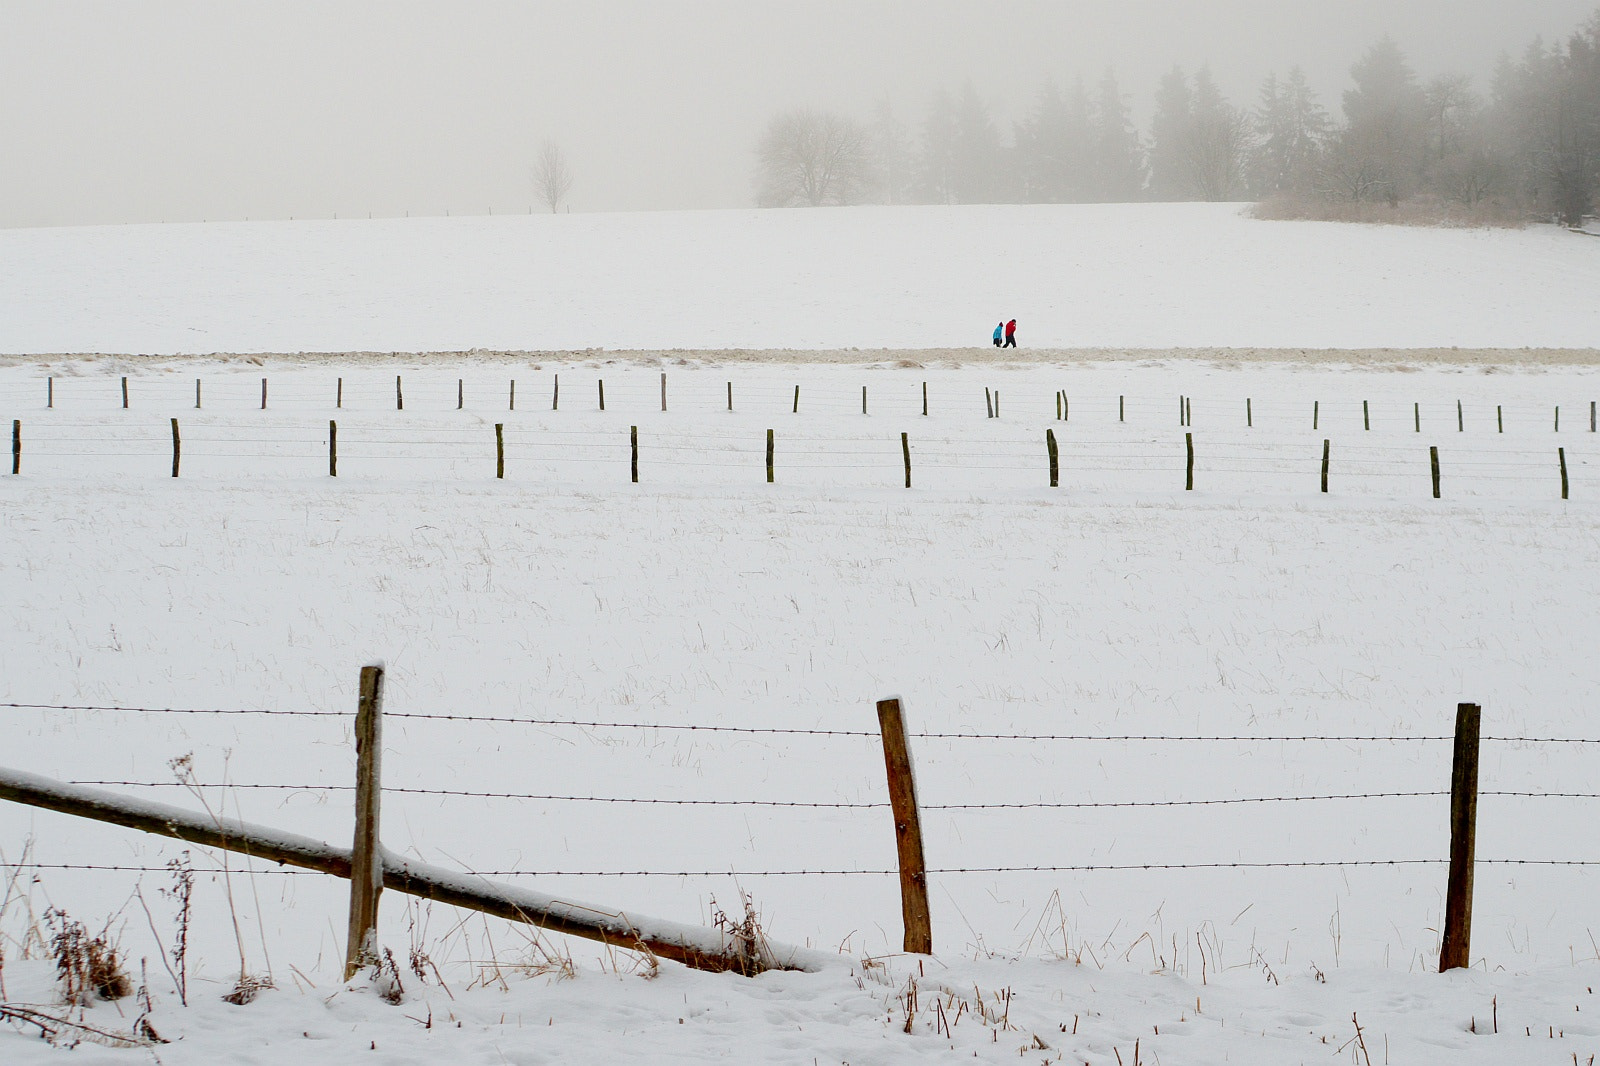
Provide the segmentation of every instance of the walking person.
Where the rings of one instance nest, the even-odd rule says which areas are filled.
[[[1004,323],[998,323],[993,334],[993,341],[995,347],[1002,347],[1002,338],[1004,327]]]
[[[1011,319],[1005,324],[1004,331],[1004,347],[1011,347],[1013,348],[1017,346],[1015,336],[1017,323],[1015,319]]]

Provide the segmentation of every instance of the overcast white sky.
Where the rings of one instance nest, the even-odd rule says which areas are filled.
[[[411,0],[0,0],[0,226],[198,219],[523,212],[534,199],[528,170],[542,138],[561,142],[575,169],[574,211],[744,206],[751,202],[752,148],[765,119],[779,109],[806,104],[864,112],[883,97],[914,127],[933,88],[970,79],[1004,122],[1021,115],[1041,80],[1094,80],[1112,66],[1142,118],[1162,71],[1208,63],[1236,103],[1249,104],[1264,74],[1301,63],[1334,112],[1351,62],[1385,32],[1396,38],[1422,75],[1461,70],[1485,85],[1497,55],[1573,31],[1600,0],[744,0],[594,0],[499,2]]]

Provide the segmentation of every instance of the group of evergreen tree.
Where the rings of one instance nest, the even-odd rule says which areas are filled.
[[[940,88],[913,129],[884,104],[865,122],[829,113],[793,112],[773,119],[761,144],[761,202],[765,205],[872,203],[1018,203],[1270,199],[1305,205],[1420,202],[1475,208],[1490,204],[1517,217],[1545,217],[1577,225],[1600,198],[1600,17],[1600,10],[1565,41],[1551,46],[1536,41],[1517,59],[1503,58],[1486,98],[1474,91],[1469,78],[1448,73],[1422,82],[1394,41],[1382,39],[1354,63],[1338,119],[1324,107],[1299,68],[1266,77],[1253,108],[1229,102],[1204,66],[1191,74],[1176,68],[1161,79],[1148,131],[1136,130],[1126,96],[1109,72],[1092,89],[1079,80],[1067,89],[1049,83],[1039,89],[1025,117],[1006,132],[969,81],[956,94]]]

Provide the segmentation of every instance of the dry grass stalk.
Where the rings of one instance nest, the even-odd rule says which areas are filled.
[[[133,984],[122,966],[119,947],[111,941],[109,925],[97,935],[91,936],[84,924],[70,918],[65,911],[52,907],[45,912],[44,920],[51,933],[50,948],[55,960],[64,1002],[73,1006],[89,1006],[95,999],[118,1000],[133,994]]]

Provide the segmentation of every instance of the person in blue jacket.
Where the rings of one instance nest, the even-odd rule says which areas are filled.
[[[1001,347],[1004,328],[1004,323],[999,323],[995,328],[993,335],[993,342],[995,347]]]

